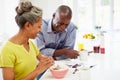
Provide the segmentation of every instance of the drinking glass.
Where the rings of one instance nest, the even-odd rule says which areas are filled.
[[[78,43],[78,49],[79,51],[84,50],[84,44],[82,43]]]

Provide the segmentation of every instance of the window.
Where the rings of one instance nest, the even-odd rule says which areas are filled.
[[[113,23],[114,29],[120,29],[120,0],[114,0],[113,6],[114,4],[113,9],[113,16],[114,22]]]
[[[119,18],[120,20],[120,0],[71,0],[72,3],[68,2],[70,1],[68,0],[63,1],[67,4],[68,3],[69,3],[68,5],[72,7],[73,13],[73,17],[72,21],[79,27],[79,29],[85,30],[89,29],[87,30],[93,29],[97,26],[99,26],[103,29],[105,30],[112,29],[120,29],[119,26],[120,26],[119,22],[120,24]]]

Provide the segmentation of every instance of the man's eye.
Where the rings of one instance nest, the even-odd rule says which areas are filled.
[[[60,23],[60,25],[64,25],[64,23]]]

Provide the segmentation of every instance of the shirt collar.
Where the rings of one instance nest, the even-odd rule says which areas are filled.
[[[52,33],[53,32],[52,30],[52,26],[51,22],[52,24],[52,19],[50,19],[50,21],[48,23],[48,27],[47,31],[48,33]],[[67,32],[67,28],[63,31]]]
[[[51,27],[52,23],[51,25],[52,21],[52,19],[50,19],[50,21],[48,23],[48,27],[47,32],[52,32],[52,25]]]

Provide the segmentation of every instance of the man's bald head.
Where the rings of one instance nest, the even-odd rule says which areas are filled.
[[[65,27],[66,29],[69,24],[72,17],[72,12],[70,8],[71,7],[69,7],[65,5],[61,5],[61,7],[60,5],[54,14],[53,13],[52,27],[53,31],[57,31],[60,32],[65,30]]]
[[[56,12],[57,13],[59,13],[59,16],[67,16],[67,18],[71,19],[72,15],[72,10],[70,9],[71,8],[65,5],[60,5],[62,6],[59,6]]]

